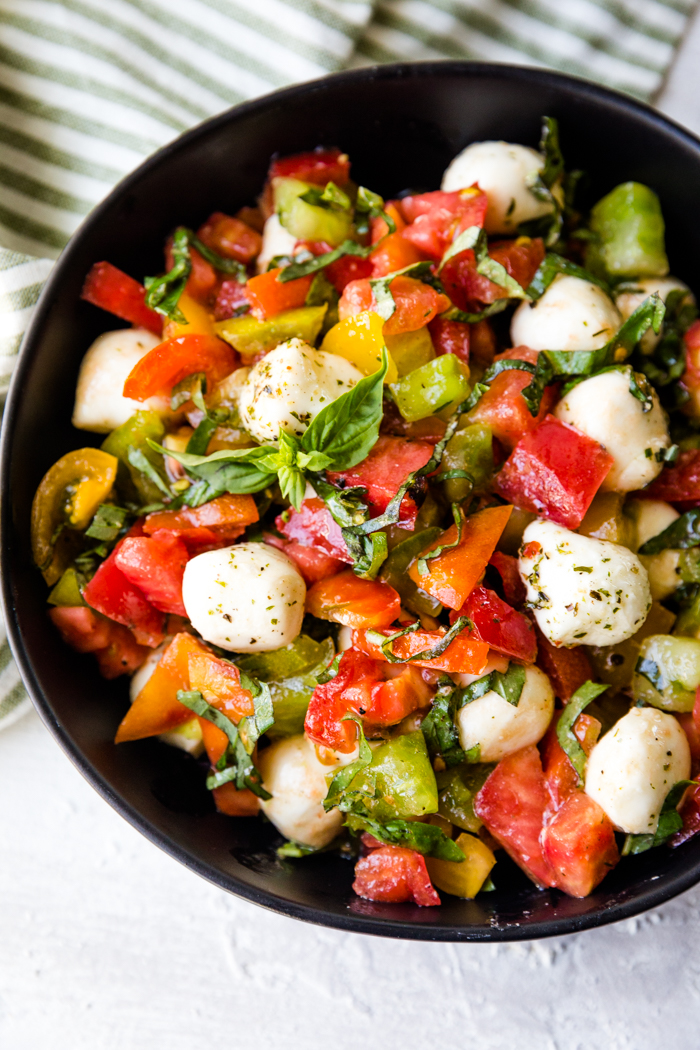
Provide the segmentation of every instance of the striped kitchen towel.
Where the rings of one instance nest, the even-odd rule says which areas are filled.
[[[232,105],[292,83],[312,79],[339,69],[389,61],[463,58],[544,66],[584,76],[650,101],[662,85],[697,0],[0,0],[0,397],[6,390],[21,339],[53,260],[84,217],[119,180],[156,149],[200,121]],[[0,636],[0,725],[7,725],[28,705],[1,631]]]

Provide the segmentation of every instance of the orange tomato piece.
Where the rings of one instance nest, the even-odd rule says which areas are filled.
[[[191,635],[183,632],[174,637],[151,676],[134,701],[119,727],[115,739],[116,743],[141,739],[171,730],[194,717],[192,711],[177,701],[177,691],[190,689],[189,672],[189,658],[192,653],[210,653],[209,649]]]
[[[237,667],[227,661],[218,658],[208,652],[191,652],[188,659],[190,688],[199,691],[205,700],[223,713],[236,724],[245,716],[254,714],[254,706],[252,694],[240,686],[240,673]],[[204,742],[210,762],[214,765],[224,753],[228,745],[228,737],[224,732],[207,719],[199,718]]]
[[[176,511],[153,512],[145,517],[143,524],[144,531],[148,536],[162,529],[184,534],[193,529],[206,528],[217,532],[248,525],[257,522],[259,518],[258,509],[252,496],[244,495],[224,494],[197,508],[182,508]]]
[[[281,272],[281,266],[249,279],[246,285],[246,291],[253,315],[260,320],[264,320],[281,312],[302,307],[304,306],[313,279],[313,275],[285,282],[278,281],[278,277]]]
[[[424,253],[405,237],[398,227],[396,232],[388,236],[370,255],[373,277],[384,276],[425,259]],[[379,220],[385,226],[384,220]]]
[[[396,305],[395,311],[383,327],[384,334],[396,334],[417,330],[427,325],[437,314],[449,309],[450,300],[427,284],[410,277],[399,275],[390,283],[390,289]],[[375,304],[369,278],[350,282],[344,290],[338,306],[340,321],[360,312],[373,309]]]
[[[417,558],[409,566],[409,575],[417,585],[451,609],[459,610],[482,576],[513,509],[510,504],[486,509],[468,517],[463,521],[460,545],[427,562],[429,571],[427,575],[420,575]],[[430,545],[422,555],[440,546],[456,543],[458,536],[457,526],[453,525]]]
[[[233,347],[214,336],[199,333],[179,336],[169,339],[155,347],[136,364],[125,381],[123,395],[138,401],[143,401],[156,394],[169,393],[175,385],[187,376],[197,372],[205,372],[209,389],[236,369],[239,359]]]
[[[415,666],[456,673],[481,674],[486,666],[489,652],[489,645],[470,634],[468,630],[463,630],[452,642],[441,656],[432,659],[411,661]],[[406,660],[420,652],[434,648],[446,634],[444,627],[434,630],[418,630],[395,641],[392,647],[393,654],[401,660]],[[379,643],[368,636],[368,629],[361,628],[353,630],[353,647],[377,660],[387,660]],[[385,629],[380,632],[387,637],[391,636],[392,631]]]
[[[401,600],[397,591],[386,583],[361,579],[350,569],[316,583],[307,591],[306,610],[318,618],[328,620],[355,628],[366,627],[386,627],[393,623],[400,613]]]
[[[228,782],[220,787],[213,789],[212,793],[216,807],[219,812],[229,816],[241,817],[256,816],[260,807],[260,800],[253,792],[246,788],[238,790],[232,782]]]

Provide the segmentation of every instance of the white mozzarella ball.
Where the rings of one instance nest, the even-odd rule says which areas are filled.
[[[294,564],[284,553],[264,543],[249,542],[203,553],[191,559],[186,566],[183,582],[183,600],[189,619],[204,639],[229,651],[242,652],[270,651],[289,644],[299,635],[303,618],[306,589],[303,579]]]
[[[301,844],[321,848],[333,840],[343,826],[344,816],[337,808],[325,813],[322,803],[328,792],[327,775],[336,768],[319,762],[314,744],[304,734],[279,740],[259,753],[258,764],[265,788],[272,796],[271,800],[261,800],[261,808],[267,817],[284,836]]]
[[[498,762],[507,755],[540,741],[548,729],[554,710],[554,693],[548,678],[538,667],[526,667],[525,683],[518,705],[514,706],[494,691],[490,691],[483,696],[461,708],[456,719],[461,747],[466,751],[479,743],[481,762]]]
[[[105,333],[96,339],[83,358],[78,379],[72,422],[76,428],[102,433],[109,432],[124,423],[138,410],[153,410],[165,415],[170,413],[168,398],[156,397],[140,402],[124,397],[122,393],[125,381],[136,364],[149,352],[161,342],[160,338],[144,328],[128,328]]]
[[[625,512],[631,516],[635,524],[636,550],[646,542],[663,531],[679,517],[678,512],[667,503],[657,500],[640,500],[630,500],[625,506]],[[681,581],[677,571],[680,555],[678,550],[669,549],[654,555],[638,555],[648,574],[653,600],[662,601],[675,591]]]
[[[364,375],[349,362],[340,356],[315,349],[299,338],[293,338],[279,345],[258,362],[250,371],[239,395],[239,407],[243,426],[261,443],[277,442],[280,429],[297,436],[302,435],[315,415],[324,407],[354,386]]]
[[[554,646],[590,645],[614,645],[634,635],[646,618],[651,602],[650,589],[646,571],[635,554],[619,545],[574,533],[552,522],[537,520],[525,529],[519,563],[520,573],[527,587],[527,599],[533,606],[538,626]]]
[[[489,234],[512,234],[520,223],[541,217],[552,212],[552,203],[540,201],[530,190],[528,182],[534,180],[545,164],[542,154],[531,148],[501,141],[485,141],[471,144],[454,158],[444,173],[441,189],[446,192],[458,191],[478,183],[480,189],[486,193],[489,200],[485,228]]]
[[[601,485],[602,491],[629,492],[646,486],[662,471],[663,463],[656,455],[671,446],[666,417],[655,391],[651,392],[653,403],[649,411],[644,412],[644,404],[630,392],[630,382],[632,370],[629,366],[623,369],[605,372],[587,379],[573,387],[557,405],[554,413],[557,417],[603,445],[613,458],[613,465]]]
[[[651,295],[657,293],[665,304],[671,291],[682,291],[686,293],[684,301],[694,303],[695,299],[689,288],[681,281],[673,277],[648,277],[632,282],[624,282],[614,299],[623,321],[627,320],[638,307]],[[656,334],[651,327],[643,334],[641,342],[641,349],[643,353],[648,354],[652,353],[660,338],[661,333]]]
[[[652,707],[631,709],[594,747],[588,759],[585,782],[585,792],[598,803],[615,826],[626,833],[651,834],[656,831],[661,808],[668,792],[679,781],[690,776],[690,751],[686,735],[675,717]]]
[[[167,744],[185,751],[197,758],[204,751],[203,735],[199,719],[196,716],[172,730],[159,735],[158,739]],[[130,700],[132,704],[153,674],[165,650],[171,641],[171,637],[167,637],[163,643],[149,653],[144,662],[132,676],[130,684]]]
[[[526,346],[534,350],[549,350],[572,351],[600,349],[613,337],[620,327],[621,317],[613,302],[600,287],[593,283],[577,277],[559,274],[539,299],[532,303],[525,301],[515,311],[511,324],[511,340],[513,346]]]
[[[339,630],[336,643],[338,652],[343,652],[353,647],[353,642],[352,638],[353,632],[353,628],[344,624]]]
[[[258,273],[266,272],[270,262],[275,256],[292,256],[298,239],[286,230],[282,225],[277,214],[273,214],[266,220],[263,230],[261,251],[258,256],[256,266]]]

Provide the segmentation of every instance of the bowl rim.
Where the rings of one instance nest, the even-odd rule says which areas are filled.
[[[452,60],[389,63],[329,74],[320,78],[282,88],[234,106],[203,121],[157,150],[115,185],[108,195],[85,217],[60,254],[43,289],[21,345],[7,395],[0,442],[0,596],[9,644],[27,691],[44,724],[85,779],[118,814],[164,852],[217,887],[268,910],[317,925],[344,931],[410,940],[448,942],[496,942],[538,939],[575,933],[630,918],[664,903],[700,882],[700,865],[666,879],[663,886],[647,886],[631,900],[618,901],[596,912],[538,920],[528,925],[512,922],[477,927],[465,925],[442,926],[425,920],[415,924],[404,919],[325,911],[317,905],[299,904],[247,884],[214,868],[154,826],[139,810],[116,793],[83,753],[55,716],[40,686],[14,614],[9,557],[4,539],[13,529],[10,498],[10,467],[12,436],[26,372],[54,296],[86,230],[100,221],[104,212],[146,174],[166,162],[170,156],[239,116],[253,115],[290,98],[298,99],[324,92],[327,84],[431,78],[437,75],[463,76],[469,79],[493,78],[565,89],[580,96],[611,104],[669,133],[700,155],[700,138],[644,102],[581,77],[533,66]]]

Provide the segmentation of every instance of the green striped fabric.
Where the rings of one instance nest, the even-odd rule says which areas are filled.
[[[697,0],[0,0],[0,396],[6,391],[19,344],[53,260],[84,217],[118,181],[148,155],[196,123],[232,105],[292,83],[312,79],[343,68],[408,59],[463,58],[544,66],[582,75],[650,101],[660,88]],[[2,634],[0,638],[0,724],[6,725],[28,704]]]

